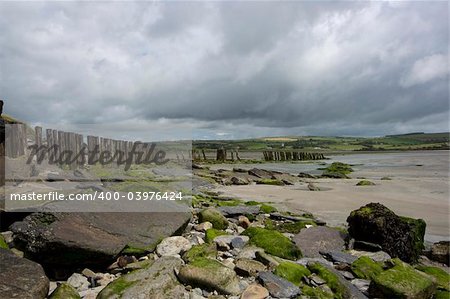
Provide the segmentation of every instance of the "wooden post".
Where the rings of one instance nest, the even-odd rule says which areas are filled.
[[[36,144],[38,148],[42,145],[42,127],[36,126],[35,129],[35,144]]]

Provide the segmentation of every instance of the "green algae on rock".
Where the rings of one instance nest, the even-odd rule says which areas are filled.
[[[285,236],[281,233],[277,231],[254,227],[250,227],[241,234],[245,235],[250,237],[250,243],[254,245],[264,249],[267,253],[283,258],[290,260],[296,260],[302,256],[301,251],[292,243],[290,239]]]
[[[49,299],[81,299],[81,298],[78,292],[70,285],[66,283],[62,283],[53,291],[49,297]]]
[[[236,295],[240,293],[239,280],[235,272],[231,269],[225,266],[218,261],[206,258],[197,258],[192,263],[182,266],[179,271],[178,277],[183,283],[188,284],[194,287],[201,287],[212,291],[216,290],[220,293],[228,295]]]
[[[191,249],[184,253],[182,257],[185,262],[189,263],[199,258],[216,258],[217,254],[217,251],[214,245],[206,243],[204,244],[198,245],[194,245]]]
[[[311,274],[311,272],[304,266],[296,263],[290,262],[282,262],[274,269],[274,274],[283,278],[298,286],[300,285],[302,278]]]
[[[199,223],[205,222],[209,222],[213,224],[213,228],[221,230],[226,229],[228,226],[228,220],[216,209],[212,208],[208,208],[201,211],[198,216],[199,216]]]
[[[443,270],[443,269],[436,267],[429,266],[425,266],[421,265],[422,266],[417,266],[416,269],[434,277],[436,280],[438,289],[447,290],[445,291],[450,291],[450,274]]]
[[[366,279],[370,280],[383,271],[383,268],[381,264],[372,260],[371,258],[366,256],[359,257],[356,261],[351,264],[351,269],[354,275],[359,278],[362,279]]]
[[[430,276],[415,269],[411,266],[401,261],[400,259],[396,258],[391,261],[395,265],[391,268],[378,274],[371,282],[369,289],[369,293],[372,297],[393,298],[409,298],[413,299],[432,298],[436,288],[436,286],[433,280]]]
[[[205,241],[208,243],[214,242],[212,241],[218,236],[225,235],[229,235],[225,231],[212,228],[213,229],[210,229],[206,230],[205,237]]]

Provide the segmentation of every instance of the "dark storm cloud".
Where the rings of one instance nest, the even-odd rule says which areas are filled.
[[[373,135],[423,130],[448,131],[448,2],[297,2],[259,2],[107,3],[0,3],[0,83],[1,97],[7,100],[6,112],[34,123],[105,123],[113,121],[152,125],[176,124],[194,131],[194,138],[226,137],[232,138],[268,135],[322,134]]]

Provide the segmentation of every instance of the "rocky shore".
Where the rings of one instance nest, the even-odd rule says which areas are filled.
[[[351,212],[344,227],[333,227],[306,211],[294,213],[281,204],[245,200],[214,191],[211,184],[232,185],[263,184],[277,187],[295,184],[306,184],[309,191],[322,190],[309,180],[317,178],[303,172],[297,176],[285,173],[260,169],[211,170],[206,167],[194,165],[194,191],[184,210],[148,213],[81,213],[41,212],[29,213],[26,217],[8,214],[11,221],[0,235],[0,298],[100,298],[182,298],[191,299],[214,298],[252,299],[275,298],[450,298],[449,253],[449,242],[439,242],[430,246],[423,245],[426,223],[422,220],[399,216],[380,203],[371,203]],[[120,188],[134,188],[135,181],[126,176],[118,180],[92,180],[88,171],[62,172],[55,174],[56,169],[51,173],[39,172],[35,178],[44,182],[72,184],[74,189],[116,190]],[[323,177],[346,179],[352,170],[350,166],[342,163],[334,163],[324,169]],[[79,183],[80,178],[88,178],[89,185]],[[18,182],[17,189],[31,183]]]
[[[2,232],[0,239],[0,252],[1,272],[0,293],[3,298],[196,298],[390,298],[448,298],[450,294],[450,277],[448,273],[449,249],[448,241],[435,244],[430,248],[424,248],[423,241],[426,226],[423,220],[399,216],[380,204],[372,203],[352,212],[348,218],[348,230],[330,227],[309,213],[297,214],[281,211],[270,205],[253,201],[249,202],[204,190],[193,196],[191,213],[182,215],[166,215],[163,220],[154,217],[128,218],[124,215],[113,217],[129,223],[125,231],[118,232],[119,225],[104,225],[105,218],[112,215],[86,214],[54,215],[50,213],[30,215],[20,222],[12,224],[11,231]],[[138,248],[131,248],[130,241],[142,240],[143,226],[136,228],[147,220],[148,234],[153,233],[153,241]],[[158,230],[159,239],[154,240],[156,234],[151,224],[166,228]],[[37,262],[43,263],[45,271]]]

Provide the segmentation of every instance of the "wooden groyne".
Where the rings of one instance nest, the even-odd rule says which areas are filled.
[[[290,151],[263,151],[264,160],[267,161],[295,161],[314,160],[318,160],[325,159],[325,156],[321,153],[304,152]]]

